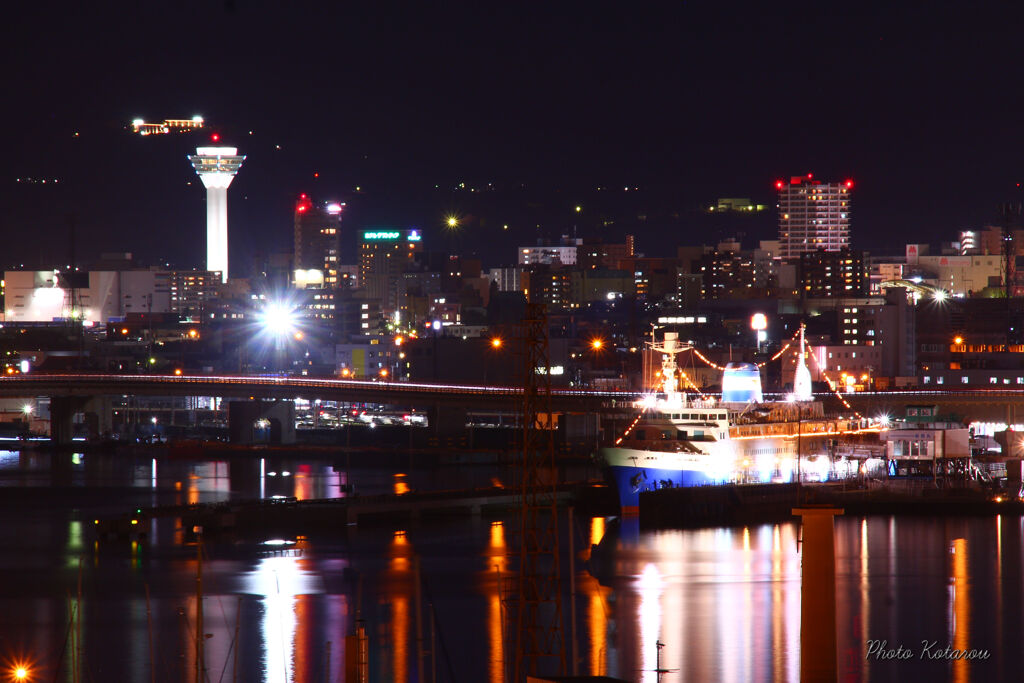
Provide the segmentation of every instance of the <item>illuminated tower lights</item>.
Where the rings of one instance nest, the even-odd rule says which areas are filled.
[[[178,132],[187,132],[194,129],[202,128],[204,125],[204,119],[198,115],[188,119],[166,119],[161,123],[149,123],[140,118],[134,119],[131,124],[133,132],[143,136],[158,134],[167,134],[174,130]]]
[[[228,233],[227,210],[227,189],[246,157],[238,155],[237,147],[198,147],[195,154],[188,157],[207,190],[207,271],[220,271],[222,283],[228,280]]]

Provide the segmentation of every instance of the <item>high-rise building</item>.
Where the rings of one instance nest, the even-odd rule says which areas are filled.
[[[228,234],[227,211],[227,189],[246,157],[238,155],[237,147],[198,147],[195,154],[188,157],[207,190],[207,256],[206,271],[220,271],[222,283],[228,280]]]
[[[801,254],[798,268],[799,288],[802,296],[806,298],[848,297],[867,295],[869,280],[869,269],[863,252],[851,250],[845,247],[839,251],[831,252],[820,250]]]
[[[780,258],[786,261],[798,260],[801,254],[821,250],[832,253],[850,246],[850,197],[853,185],[851,180],[835,183],[830,183],[814,180],[812,173],[805,176],[792,177],[788,184],[781,180],[776,181],[778,200]]]
[[[168,278],[170,294],[170,310],[183,316],[196,317],[202,317],[208,303],[216,298],[222,282],[220,273],[214,272],[190,270],[192,271],[170,271],[163,274]]]
[[[296,284],[310,288],[336,288],[339,282],[340,232],[342,211],[345,205],[338,202],[328,202],[322,205],[315,205],[306,194],[301,194],[296,204],[294,215],[294,257],[293,262]]]
[[[418,230],[374,229],[360,232],[359,257],[359,279],[367,297],[379,301],[382,311],[390,316],[402,308],[399,300],[401,274],[413,268],[416,256],[422,249],[422,233]]]

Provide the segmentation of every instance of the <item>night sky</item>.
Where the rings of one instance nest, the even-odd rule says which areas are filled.
[[[245,275],[253,254],[291,249],[292,205],[299,192],[347,202],[346,228],[369,226],[416,227],[439,234],[448,212],[464,217],[460,248],[480,253],[489,267],[514,260],[513,246],[573,231],[617,241],[630,232],[649,256],[743,231],[745,246],[776,237],[773,211],[733,226],[714,222],[699,209],[724,196],[748,197],[774,207],[774,179],[812,172],[820,179],[854,179],[853,243],[874,253],[900,252],[904,242],[952,240],[958,230],[996,222],[998,202],[1016,199],[1024,173],[1021,17],[952,3],[865,7],[862,3],[675,3],[652,8],[636,3],[470,5],[230,2],[222,3],[55,3],[8,11],[0,33],[5,70],[5,151],[0,178],[0,222],[4,237],[4,264],[50,264],[66,259],[71,215],[82,261],[106,251],[124,251],[186,267],[203,265],[205,217],[204,191],[184,156],[216,131],[248,157],[229,193],[232,273]],[[201,134],[138,137],[126,128],[133,117],[159,121],[202,114],[213,128]]]

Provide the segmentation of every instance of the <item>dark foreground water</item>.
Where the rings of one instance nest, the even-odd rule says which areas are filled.
[[[0,454],[0,668],[29,661],[32,681],[195,681],[197,553],[173,517],[148,521],[151,537],[140,542],[95,543],[92,519],[147,505],[283,495],[305,498],[340,496],[348,480],[363,492],[485,485],[508,474],[489,466],[396,471],[338,470],[329,462],[295,459],[189,462],[90,456]],[[344,681],[346,641],[358,622],[366,628],[371,681],[508,681],[513,640],[505,618],[516,562],[506,554],[515,543],[514,520],[470,517],[405,527],[339,528],[336,534],[284,539],[260,538],[205,543],[202,571],[206,675],[209,681]],[[801,653],[801,571],[797,524],[640,533],[633,525],[577,516],[571,533],[576,547],[575,650],[579,673],[605,674],[635,681],[657,681],[659,644],[662,681],[799,681]],[[937,680],[1016,681],[1024,674],[1024,520],[1019,517],[929,519],[840,517],[836,524],[837,665],[841,681]],[[567,518],[562,518],[565,636],[571,635]],[[989,658],[972,661],[928,658],[948,648],[986,650]],[[882,659],[880,642],[906,659]],[[589,545],[601,544],[591,559]]]

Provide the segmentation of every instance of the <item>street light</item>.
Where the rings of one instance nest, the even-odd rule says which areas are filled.
[[[291,340],[300,341],[304,338],[303,332],[297,328],[299,316],[299,309],[297,305],[285,300],[273,300],[268,302],[256,317],[261,329],[262,334],[273,342],[274,364],[275,370],[283,370],[285,347]]]
[[[259,319],[263,326],[264,330],[276,336],[287,336],[291,334],[296,322],[294,310],[291,308],[281,303],[270,303],[263,310],[259,316]]]

